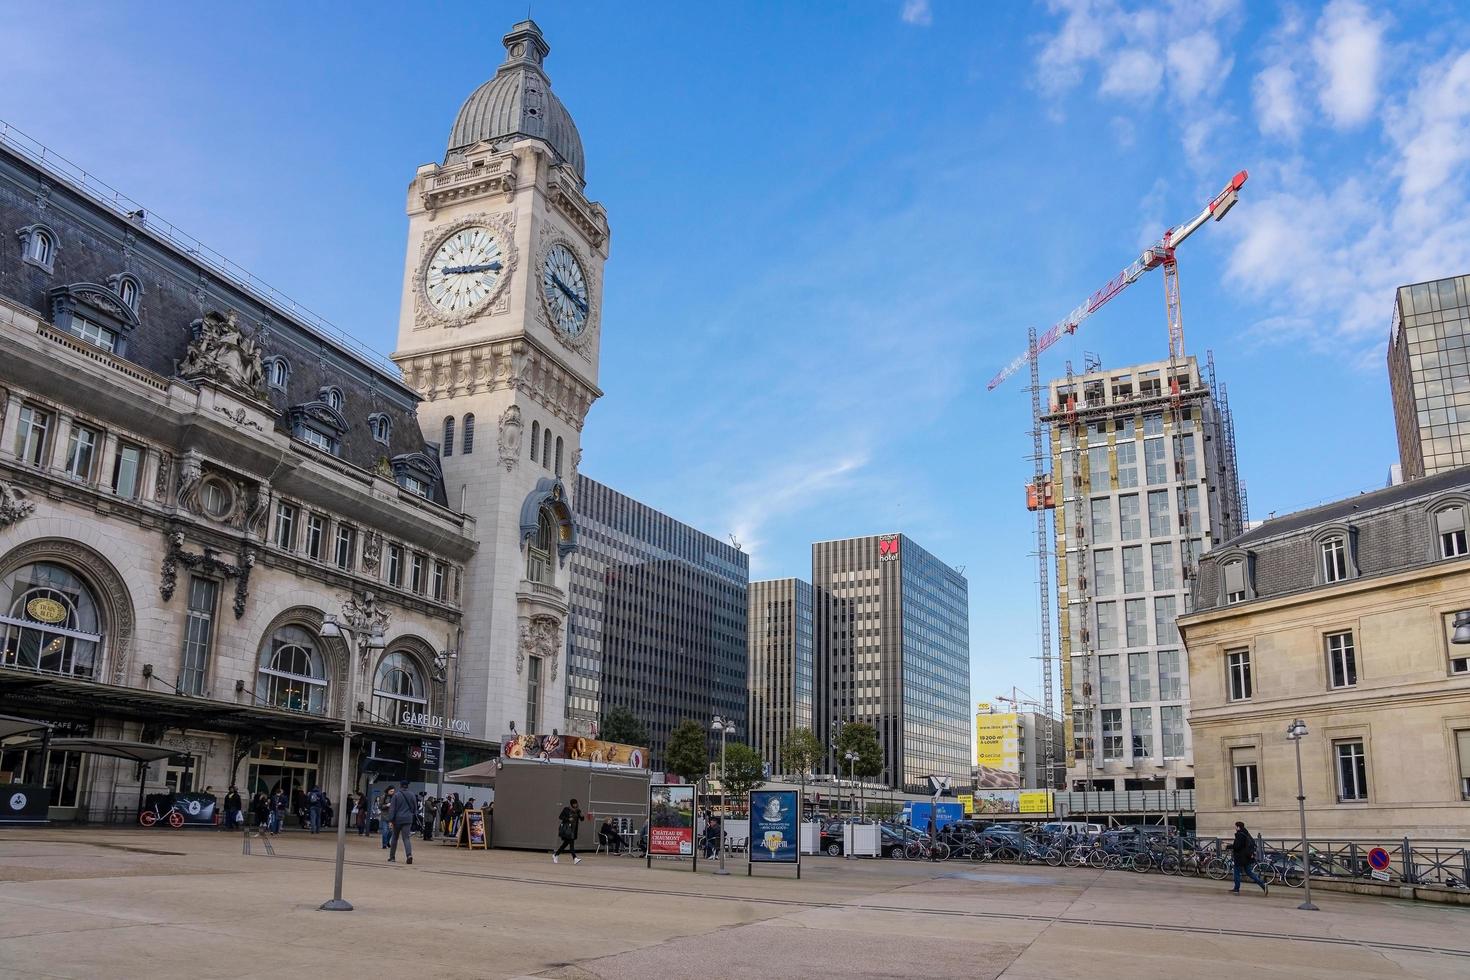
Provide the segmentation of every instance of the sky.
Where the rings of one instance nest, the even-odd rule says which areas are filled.
[[[1210,352],[1229,394],[1252,519],[1380,487],[1397,455],[1384,359],[1395,286],[1470,272],[1470,13],[1454,0],[1316,3],[892,0],[845,3],[609,3],[533,0],[532,13],[552,47],[546,68],[587,149],[587,193],[606,207],[613,232],[602,314],[601,388],[583,433],[583,472],[722,539],[732,534],[751,555],[751,577],[810,576],[811,541],[900,530],[969,578],[973,698],[1040,694],[1034,524],[1022,494],[1032,468],[1025,373],[991,393],[985,383],[1025,348],[1027,327],[1047,328],[1135,258],[1141,247],[1197,212],[1240,169],[1250,173],[1238,207],[1179,250],[1186,350]],[[406,237],[405,190],[419,164],[440,161],[458,105],[504,58],[500,36],[526,13],[526,3],[85,3],[0,0],[0,117],[381,351],[393,350]],[[1106,368],[1167,357],[1162,279],[1147,275],[1042,357],[1044,380],[1095,354]]]

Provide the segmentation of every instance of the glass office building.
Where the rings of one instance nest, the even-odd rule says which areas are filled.
[[[580,547],[573,553],[567,653],[567,722],[570,733],[591,735],[598,731],[601,718],[616,705],[626,707],[647,726],[653,767],[661,768],[669,734],[682,720],[692,719],[707,728],[715,713],[735,721],[738,740],[747,740],[747,614],[748,556],[740,550],[580,474],[573,501]]]
[[[794,728],[811,728],[813,724],[813,643],[812,590],[809,583],[793,578],[750,582],[748,609],[748,679],[750,742],[776,774],[785,772],[781,756],[787,733]]]
[[[840,726],[849,721],[865,722],[876,729],[886,768],[879,779],[897,789],[924,793],[929,775],[948,775],[959,785],[967,783],[971,773],[968,587],[965,577],[899,533],[819,542],[813,545],[813,611],[815,640],[815,673],[820,694],[815,699],[817,736],[829,747]]]
[[[1387,359],[1403,478],[1408,481],[1470,464],[1470,275],[1399,287],[1397,291]]]

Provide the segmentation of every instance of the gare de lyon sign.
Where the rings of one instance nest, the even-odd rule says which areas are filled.
[[[452,718],[447,719],[442,716],[414,712],[410,710],[404,710],[400,717],[400,723],[406,726],[438,730],[469,736],[470,728],[468,722],[462,719]]]

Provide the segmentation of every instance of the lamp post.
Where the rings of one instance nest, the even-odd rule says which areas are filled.
[[[843,756],[849,766],[849,781],[855,781],[855,764],[861,757],[855,750],[847,750]],[[854,789],[849,796],[850,802],[848,823],[850,827],[854,822],[853,820],[856,796]],[[855,860],[855,856],[850,848],[844,847],[844,859]]]
[[[1311,867],[1305,811],[1305,800],[1301,758],[1301,740],[1309,734],[1307,727],[1301,719],[1296,719],[1287,727],[1286,736],[1294,744],[1298,785],[1298,801],[1301,837],[1301,849],[1304,868],[1304,901],[1297,907],[1301,910],[1319,910],[1311,901]]]
[[[442,652],[436,656],[433,680],[442,687],[448,687],[448,667],[450,661],[455,661],[453,692],[447,699],[445,714],[439,733],[439,751],[437,773],[437,791],[436,799],[442,801],[445,770],[446,738],[445,730],[457,707],[458,650]]]
[[[719,715],[715,715],[712,722],[712,730],[720,735],[721,743],[720,768],[721,787],[720,800],[721,815],[719,827],[720,863],[715,875],[729,875],[726,865],[725,828],[724,823],[727,816],[726,809],[726,752],[727,736],[735,731],[734,721],[722,719]]]
[[[343,602],[342,623],[332,616],[327,617],[318,632],[322,638],[343,640],[347,645],[349,659],[346,671],[346,695],[343,721],[341,769],[339,782],[337,834],[333,897],[318,908],[328,911],[351,911],[354,907],[342,897],[346,839],[346,817],[342,811],[349,791],[352,741],[352,714],[356,706],[356,674],[365,670],[371,654],[385,648],[384,632],[389,618],[386,611],[378,608],[372,593],[366,592],[360,597],[354,595]]]

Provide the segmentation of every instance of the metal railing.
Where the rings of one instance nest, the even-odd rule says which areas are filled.
[[[401,371],[388,357],[301,304],[239,265],[43,144],[0,118],[0,143],[94,202],[153,237],[166,241],[190,259],[209,269],[258,300],[273,307],[322,339],[341,346],[373,368],[384,371],[394,380],[401,380]]]
[[[1412,885],[1438,885],[1455,888],[1470,889],[1470,841],[1400,838],[1376,844],[1347,840],[1307,840],[1311,858],[1311,875],[1313,879],[1350,879]],[[1258,838],[1258,851],[1262,854],[1285,854],[1300,867],[1302,858],[1300,839]],[[1388,854],[1388,864],[1376,877],[1368,859],[1373,847],[1381,847]]]
[[[1053,794],[1054,809],[1059,819],[1087,813],[1169,813],[1192,812],[1195,807],[1195,791],[1191,789],[1174,790],[1112,791],[1058,791]]]

